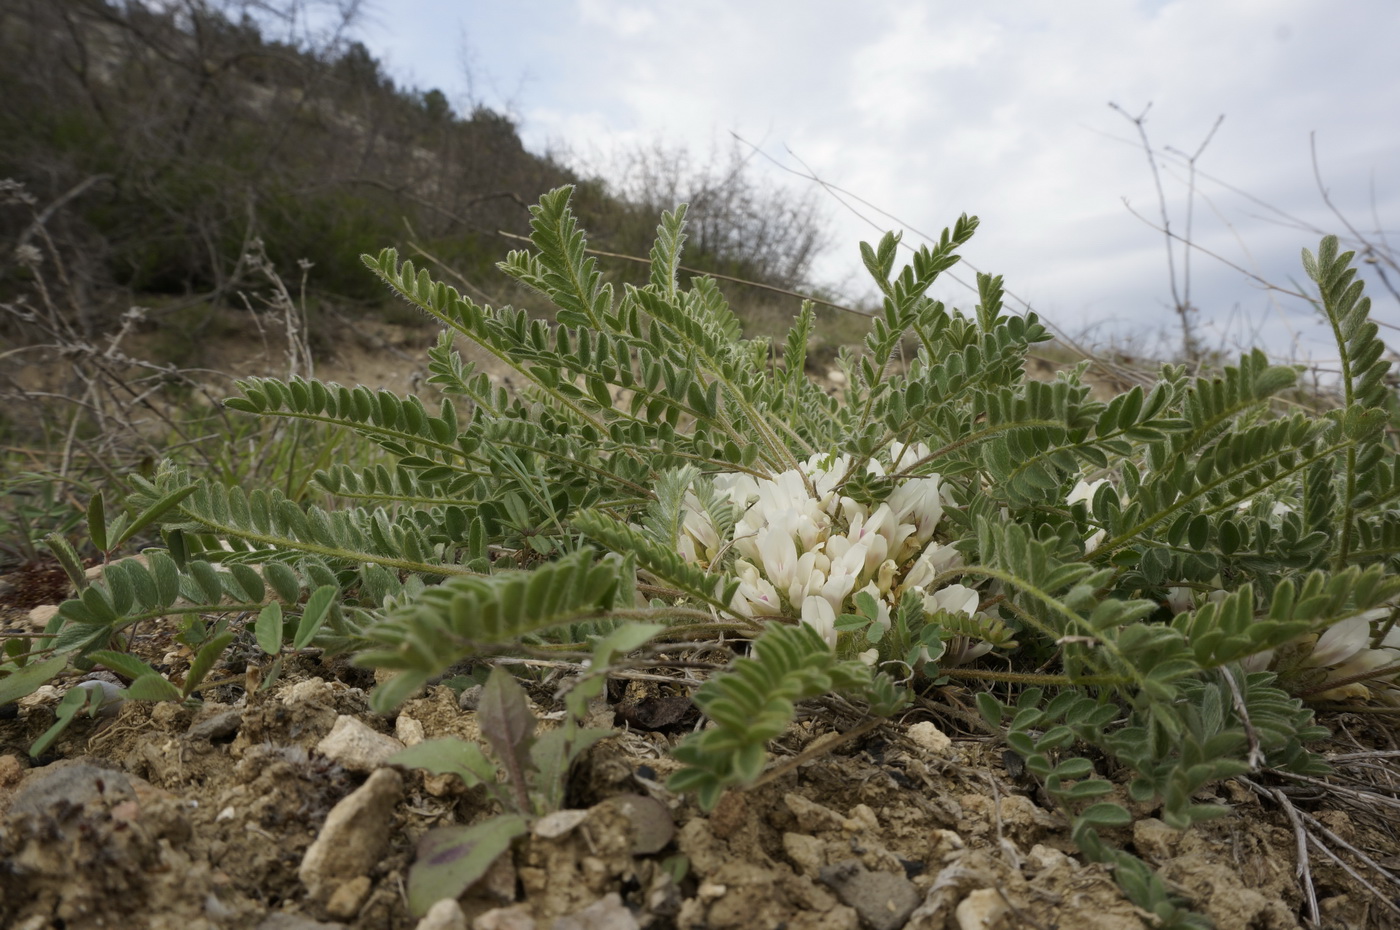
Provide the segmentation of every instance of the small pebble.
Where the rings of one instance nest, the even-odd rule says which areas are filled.
[[[994,888],[983,888],[971,892],[956,908],[955,916],[960,930],[989,930],[997,924],[1008,909],[1007,905],[1000,892]]]
[[[405,714],[401,714],[395,720],[395,736],[406,746],[413,746],[424,741],[425,737],[425,729],[421,722]]]
[[[457,901],[451,898],[444,898],[431,906],[426,914],[417,924],[415,930],[468,930],[465,915]]]
[[[479,705],[484,688],[480,685],[476,685],[467,688],[462,691],[458,700],[459,708],[463,710],[473,711],[477,710]]]
[[[242,710],[232,709],[208,717],[190,726],[186,732],[186,736],[193,740],[212,740],[226,739],[235,735],[242,723]]]
[[[938,729],[936,725],[928,721],[921,721],[910,726],[907,732],[910,739],[927,752],[933,755],[941,755],[946,754],[953,742],[948,736]]]
[[[352,716],[340,715],[330,733],[317,744],[316,751],[352,771],[370,772],[384,765],[391,756],[405,748],[403,742],[376,731]]]
[[[869,872],[859,860],[849,859],[821,869],[819,876],[821,881],[832,889],[843,903],[857,912],[865,926],[875,930],[900,930],[921,902],[922,896],[917,887],[904,877],[881,871]]]
[[[372,883],[368,876],[361,875],[339,885],[331,895],[326,904],[326,911],[333,918],[343,920],[353,919],[357,914],[372,890]]]

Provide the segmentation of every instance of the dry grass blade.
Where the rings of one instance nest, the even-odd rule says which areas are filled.
[[[1287,816],[1296,838],[1297,873],[1307,902],[1309,922],[1316,927],[1322,925],[1315,881],[1315,860],[1309,853],[1309,845],[1336,865],[1373,896],[1385,910],[1400,917],[1400,860],[1394,853],[1400,846],[1396,826],[1400,821],[1400,749],[1373,749],[1332,754],[1327,757],[1336,770],[1325,778],[1275,771],[1268,773],[1290,783],[1270,786],[1242,777],[1238,781],[1263,798],[1271,799]],[[1350,839],[1339,834],[1337,826],[1320,818],[1328,812],[1343,814],[1358,828]],[[1377,731],[1366,736],[1389,742],[1391,734]],[[1363,744],[1342,726],[1341,730],[1354,747]]]

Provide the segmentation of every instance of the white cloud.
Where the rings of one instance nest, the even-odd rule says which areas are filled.
[[[384,3],[383,27],[365,36],[372,48],[389,47],[394,63],[410,62],[422,82],[453,88],[459,16],[480,68],[517,93],[512,99],[527,145],[563,143],[600,165],[610,152],[663,141],[704,153],[736,131],[794,169],[788,148],[821,175],[935,235],[964,211],[980,214],[984,226],[967,254],[1073,331],[1106,319],[1131,328],[1174,328],[1161,236],[1124,209],[1122,199],[1155,223],[1160,215],[1155,187],[1134,126],[1106,105],[1113,100],[1134,113],[1153,102],[1146,125],[1154,143],[1193,152],[1220,113],[1227,117],[1200,160],[1195,234],[1223,256],[1283,284],[1302,277],[1297,252],[1319,236],[1282,225],[1268,211],[1210,179],[1215,177],[1326,230],[1338,228],[1315,190],[1307,140],[1315,130],[1324,174],[1337,202],[1359,225],[1370,226],[1372,176],[1380,219],[1400,226],[1400,72],[1392,52],[1400,40],[1400,4],[1385,0],[1321,4],[1295,0],[1086,0],[1048,4],[1034,0],[962,6],[871,0],[858,6],[838,0],[791,3],[726,0],[665,6],[629,0],[526,1],[510,4]],[[1193,299],[1216,332],[1239,331],[1241,317],[1284,319],[1257,286],[1199,254],[1193,260]],[[859,267],[854,244],[876,232],[832,203],[837,246],[821,266],[830,281],[848,280]],[[1175,228],[1185,229],[1185,171],[1170,165],[1162,174]],[[1377,290],[1378,316],[1400,323],[1393,300]],[[1279,324],[1265,330],[1273,346],[1289,327]],[[411,21],[387,11],[410,7],[421,12]],[[774,183],[794,183],[774,168]]]

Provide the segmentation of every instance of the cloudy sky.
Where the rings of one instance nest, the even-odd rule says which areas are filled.
[[[869,222],[936,233],[965,211],[980,216],[983,228],[964,255],[974,267],[1005,275],[1008,289],[1068,333],[1160,351],[1163,340],[1178,340],[1163,237],[1130,210],[1158,223],[1161,208],[1136,126],[1108,103],[1136,115],[1152,104],[1144,124],[1153,145],[1195,153],[1222,114],[1224,119],[1199,157],[1193,240],[1280,286],[1302,279],[1298,250],[1316,246],[1320,230],[1345,232],[1318,194],[1310,149],[1313,134],[1322,177],[1336,205],[1363,234],[1400,233],[1400,4],[1393,0],[1013,0],[976,4],[906,0],[702,0],[668,4],[638,0],[374,0],[356,32],[402,84],[441,88],[460,108],[476,101],[511,114],[531,150],[568,152],[586,168],[606,168],[615,153],[662,142],[706,155],[740,135],[783,166],[810,170],[895,216],[895,221],[861,206],[862,218],[822,193],[834,244],[818,264],[821,279],[863,295],[856,243],[879,235]],[[1190,290],[1207,344],[1235,347],[1263,342],[1278,354],[1320,360],[1336,356],[1305,303],[1268,292],[1218,261],[1198,253],[1192,258]],[[1171,223],[1184,234],[1188,202],[1183,161],[1159,159]],[[807,183],[760,158],[754,168],[774,185]],[[1400,325],[1396,300],[1376,286],[1376,317]],[[969,307],[968,293],[952,285],[942,295]]]

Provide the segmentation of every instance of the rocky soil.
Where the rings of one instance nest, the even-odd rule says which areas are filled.
[[[961,724],[967,693],[936,690],[905,716],[843,743],[837,735],[853,723],[836,703],[814,704],[773,753],[779,763],[830,739],[840,744],[747,792],[730,792],[709,815],[663,786],[674,765],[666,752],[694,719],[674,712],[684,691],[642,699],[620,684],[592,722],[620,725],[618,735],[595,746],[570,779],[567,814],[544,819],[457,902],[442,903],[420,922],[406,907],[407,877],[419,838],[433,826],[472,823],[495,813],[481,787],[469,791],[455,778],[387,766],[388,754],[426,738],[479,736],[471,703],[446,684],[433,686],[388,717],[368,710],[372,674],[343,661],[300,655],[273,688],[258,689],[259,670],[234,649],[197,706],[126,701],[96,719],[81,718],[38,760],[27,749],[54,721],[54,705],[73,680],[51,685],[5,709],[0,721],[0,926],[26,929],[99,927],[294,930],[333,927],[582,930],[586,928],[803,928],[807,930],[988,930],[1019,927],[1136,930],[1152,923],[1128,902],[1103,868],[1083,863],[1068,840],[1066,825],[994,741]],[[1298,877],[1296,835],[1285,813],[1238,784],[1219,789],[1233,815],[1183,834],[1168,828],[1147,809],[1115,839],[1146,859],[1221,930],[1278,930],[1300,926],[1307,907]],[[1337,865],[1314,851],[1311,863],[1324,926],[1388,926],[1389,911]],[[1384,824],[1323,795],[1294,802],[1360,849],[1386,849]],[[140,649],[178,673],[188,660],[163,629],[144,632]],[[563,672],[557,670],[530,685],[538,714],[548,719]],[[11,608],[5,629],[19,633],[47,615],[43,606],[32,617]]]

